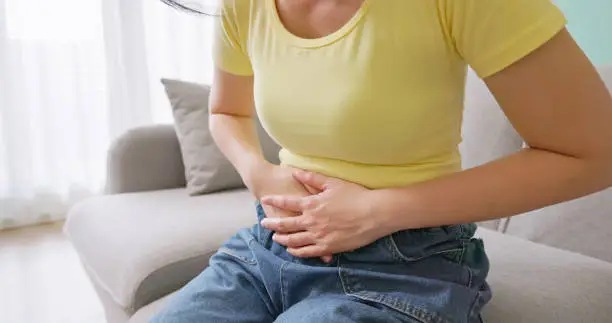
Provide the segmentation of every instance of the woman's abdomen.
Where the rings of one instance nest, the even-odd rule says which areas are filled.
[[[299,155],[284,149],[280,153],[280,159],[282,164],[323,174],[330,177],[337,178],[359,184],[371,189],[376,189],[406,186],[457,172],[461,170],[461,158],[458,152],[448,154],[439,158],[416,164],[400,165],[385,165],[363,164],[333,159],[310,156]]]

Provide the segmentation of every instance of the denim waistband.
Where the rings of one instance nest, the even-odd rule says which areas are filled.
[[[380,239],[370,244],[352,252],[345,253],[349,258],[351,254],[360,253],[359,258],[363,259],[364,255],[371,253],[374,261],[374,259],[380,259],[380,250],[383,249],[392,253],[400,252],[404,255],[413,255],[417,257],[431,252],[435,252],[443,249],[448,250],[455,248],[460,248],[462,242],[471,239],[475,234],[477,227],[475,223],[468,223],[466,224],[449,225],[436,227],[402,230]],[[273,232],[265,228],[261,227],[258,223],[255,228],[255,233],[260,243],[269,248],[273,242],[271,239]],[[258,222],[264,219],[266,214],[260,203],[256,203]]]

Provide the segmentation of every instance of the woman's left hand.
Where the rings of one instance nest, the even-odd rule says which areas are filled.
[[[384,236],[392,233],[386,220],[382,219],[372,212],[372,191],[360,185],[306,171],[297,171],[294,175],[295,179],[305,185],[321,191],[319,194],[306,197],[276,196],[265,196],[260,200],[263,204],[301,214],[295,217],[281,218],[267,218],[261,221],[261,225],[275,232],[273,239],[278,243],[287,247],[288,252],[297,257],[304,258],[320,257],[341,252],[351,251],[367,245]]]

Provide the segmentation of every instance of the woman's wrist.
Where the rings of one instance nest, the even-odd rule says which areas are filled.
[[[418,209],[416,199],[412,196],[408,190],[402,189],[379,189],[371,191],[370,197],[367,202],[370,214],[377,220],[382,230],[389,234],[399,231],[404,230],[419,228],[417,216],[423,216],[413,210]]]
[[[255,195],[257,195],[258,188],[260,183],[268,176],[270,171],[274,165],[270,163],[262,157],[252,157],[251,160],[243,162],[243,164],[238,171],[245,184],[250,191]]]

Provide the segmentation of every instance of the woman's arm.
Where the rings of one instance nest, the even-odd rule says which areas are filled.
[[[253,76],[239,76],[216,69],[214,74],[214,78],[210,102],[210,119],[209,124],[212,136],[223,153],[235,167],[248,186],[253,177],[266,162],[262,155],[254,123],[255,112],[253,100]]]
[[[511,122],[530,147],[503,159],[463,172],[404,188],[373,191],[371,201],[373,213],[386,217],[386,222],[396,230],[481,221],[514,215],[583,196],[612,186],[612,98],[595,69],[565,29],[549,42],[521,60],[485,80]]]
[[[236,75],[217,69],[215,73],[210,102],[210,117],[209,126],[214,139],[220,149],[237,170],[246,185],[256,198],[270,194],[286,194],[290,196],[304,197],[320,192],[300,183],[292,177],[294,169],[275,165],[270,163],[263,157],[255,126],[254,118],[256,117],[253,99],[253,76],[246,76]],[[293,212],[263,206],[268,217],[278,218],[294,216]]]
[[[263,204],[303,214],[296,217],[263,220],[261,225],[277,232],[274,237],[277,242],[288,247],[289,252],[298,257],[312,257],[359,248],[385,235],[402,230],[481,221],[510,216],[593,193],[612,185],[612,98],[592,65],[564,29],[549,42],[519,61],[485,80],[511,121],[530,147],[506,158],[466,171],[403,188],[369,190],[356,184],[307,172],[298,172],[294,175],[301,183],[319,189],[322,193],[304,198],[297,198],[284,195],[273,195],[262,198]]]

